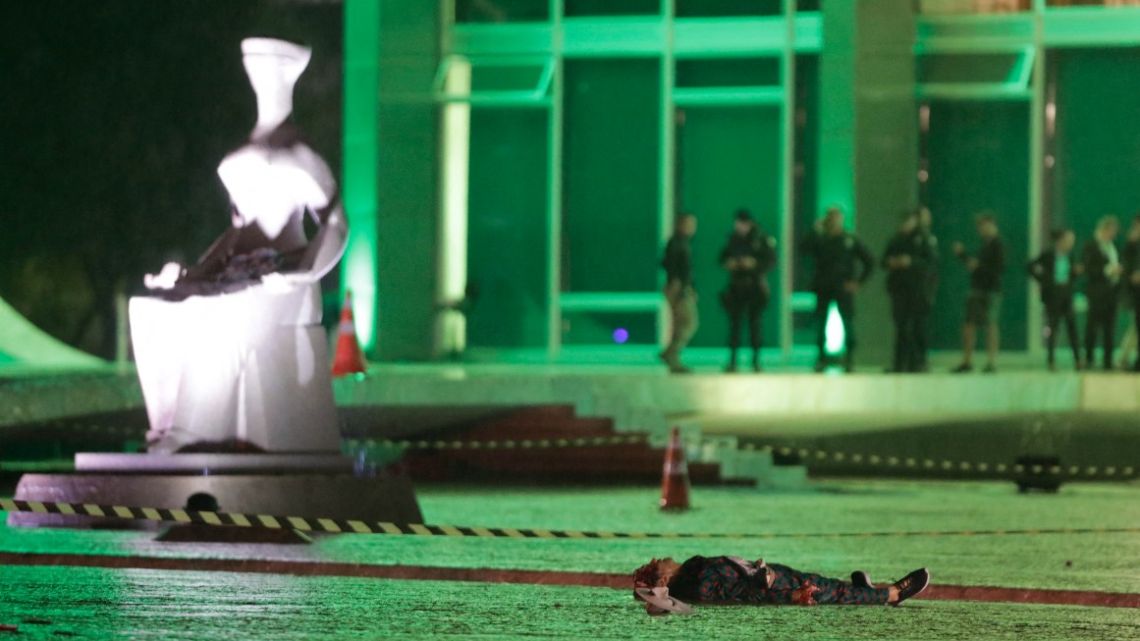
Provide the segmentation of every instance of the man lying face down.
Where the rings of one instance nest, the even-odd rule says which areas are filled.
[[[645,601],[650,614],[673,612],[684,613],[691,610],[685,603],[801,605],[830,604],[861,605],[896,605],[922,592],[929,585],[930,575],[925,568],[914,571],[895,583],[880,587],[875,586],[864,571],[854,571],[849,582],[798,571],[786,566],[726,556],[711,557],[695,556],[680,564],[671,558],[655,559],[637,569],[634,575],[635,597]]]

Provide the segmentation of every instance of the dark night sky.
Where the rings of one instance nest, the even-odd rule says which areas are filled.
[[[240,39],[253,35],[281,37],[314,47],[313,61],[297,85],[294,120],[339,176],[341,100],[341,7],[338,3],[283,0],[38,0],[31,2],[4,2],[0,12],[0,157],[0,295],[49,333],[107,356],[113,343],[111,316],[116,282],[133,291],[140,286],[142,272],[155,270],[167,258],[191,260],[229,223],[227,199],[214,170],[226,152],[241,145],[253,124],[255,103],[241,64]]]

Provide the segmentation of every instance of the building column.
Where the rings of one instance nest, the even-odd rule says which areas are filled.
[[[917,204],[918,133],[915,94],[915,19],[912,0],[877,0],[873,2],[823,2],[823,46],[820,56],[820,134],[818,200],[822,209],[836,203],[847,211],[849,225],[861,238],[878,257],[897,227],[901,213]],[[870,281],[858,297],[855,328],[859,341],[857,363],[887,363],[892,350],[893,336],[889,301],[881,274]]]
[[[343,12],[344,32],[343,177],[341,191],[349,227],[348,247],[341,264],[342,287],[353,292],[353,309],[358,337],[367,352],[375,346],[377,250],[377,202],[379,127],[377,92],[380,60],[379,50],[380,34],[379,3],[374,0],[345,0]]]
[[[371,96],[378,101],[378,150],[374,170],[377,174],[376,265],[377,310],[375,355],[382,360],[430,360],[436,355],[437,294],[441,275],[437,248],[441,238],[439,185],[440,111],[433,96],[433,83],[440,61],[441,2],[394,0],[359,0],[379,3],[379,65],[386,72],[380,75]],[[454,232],[466,243],[466,232]]]

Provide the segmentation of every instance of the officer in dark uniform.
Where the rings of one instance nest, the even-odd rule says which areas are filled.
[[[1082,252],[1082,261],[1086,278],[1086,296],[1088,300],[1088,311],[1085,332],[1086,364],[1092,369],[1098,332],[1103,335],[1103,363],[1106,370],[1113,370],[1112,357],[1118,306],[1119,287],[1123,269],[1114,241],[1119,229],[1119,223],[1115,216],[1105,216],[1098,221],[1093,238],[1086,242]]]
[[[801,250],[813,259],[814,267],[812,286],[817,298],[815,318],[817,325],[817,346],[820,354],[815,369],[820,372],[826,367],[825,336],[827,315],[831,302],[835,301],[844,327],[846,346],[844,361],[845,369],[849,372],[853,370],[853,356],[856,343],[854,329],[854,295],[874,271],[874,259],[867,247],[855,236],[844,229],[844,212],[837,206],[832,206],[827,211],[823,219],[817,222],[813,230],[801,243]]]
[[[925,329],[919,325],[923,310],[926,305],[926,276],[931,257],[925,238],[919,231],[918,211],[909,211],[904,215],[897,232],[887,245],[882,261],[882,267],[888,271],[887,288],[891,301],[896,337],[892,371],[897,373],[914,372],[920,371],[922,364],[918,334]]]
[[[1041,299],[1045,309],[1046,327],[1047,365],[1051,371],[1055,370],[1055,347],[1058,335],[1064,324],[1073,353],[1075,368],[1079,370],[1082,366],[1074,306],[1075,281],[1082,271],[1082,264],[1071,255],[1075,244],[1075,234],[1069,229],[1060,229],[1053,232],[1053,247],[1042,252],[1028,267],[1030,275],[1039,283]]]
[[[1134,315],[1135,330],[1140,337],[1140,214],[1132,219],[1122,257],[1127,302],[1131,302]],[[1139,356],[1132,366],[1133,371],[1140,372],[1140,358]]]
[[[919,251],[926,253],[928,260],[923,264],[918,264],[913,267],[922,272],[921,277],[923,296],[915,320],[915,349],[918,360],[918,365],[915,371],[922,372],[929,371],[928,361],[929,341],[929,320],[937,293],[939,282],[939,273],[938,269],[939,253],[938,242],[932,231],[932,217],[930,209],[921,205],[917,210],[917,228],[915,233],[918,238]]]
[[[776,263],[775,239],[760,231],[748,210],[741,209],[736,212],[734,228],[719,256],[721,266],[728,271],[729,279],[726,289],[721,293],[721,301],[729,316],[730,330],[729,340],[730,358],[726,371],[734,373],[737,369],[737,352],[740,345],[741,324],[744,316],[748,316],[752,353],[752,369],[758,373],[761,369],[759,355],[762,339],[760,318],[770,299],[770,290],[766,275]]]

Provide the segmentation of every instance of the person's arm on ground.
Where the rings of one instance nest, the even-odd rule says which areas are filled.
[[[700,574],[699,589],[699,594],[701,602],[716,603],[726,603],[730,602],[743,603],[755,603],[764,602],[767,586],[759,586],[750,581],[741,568],[724,557],[708,562]]]

